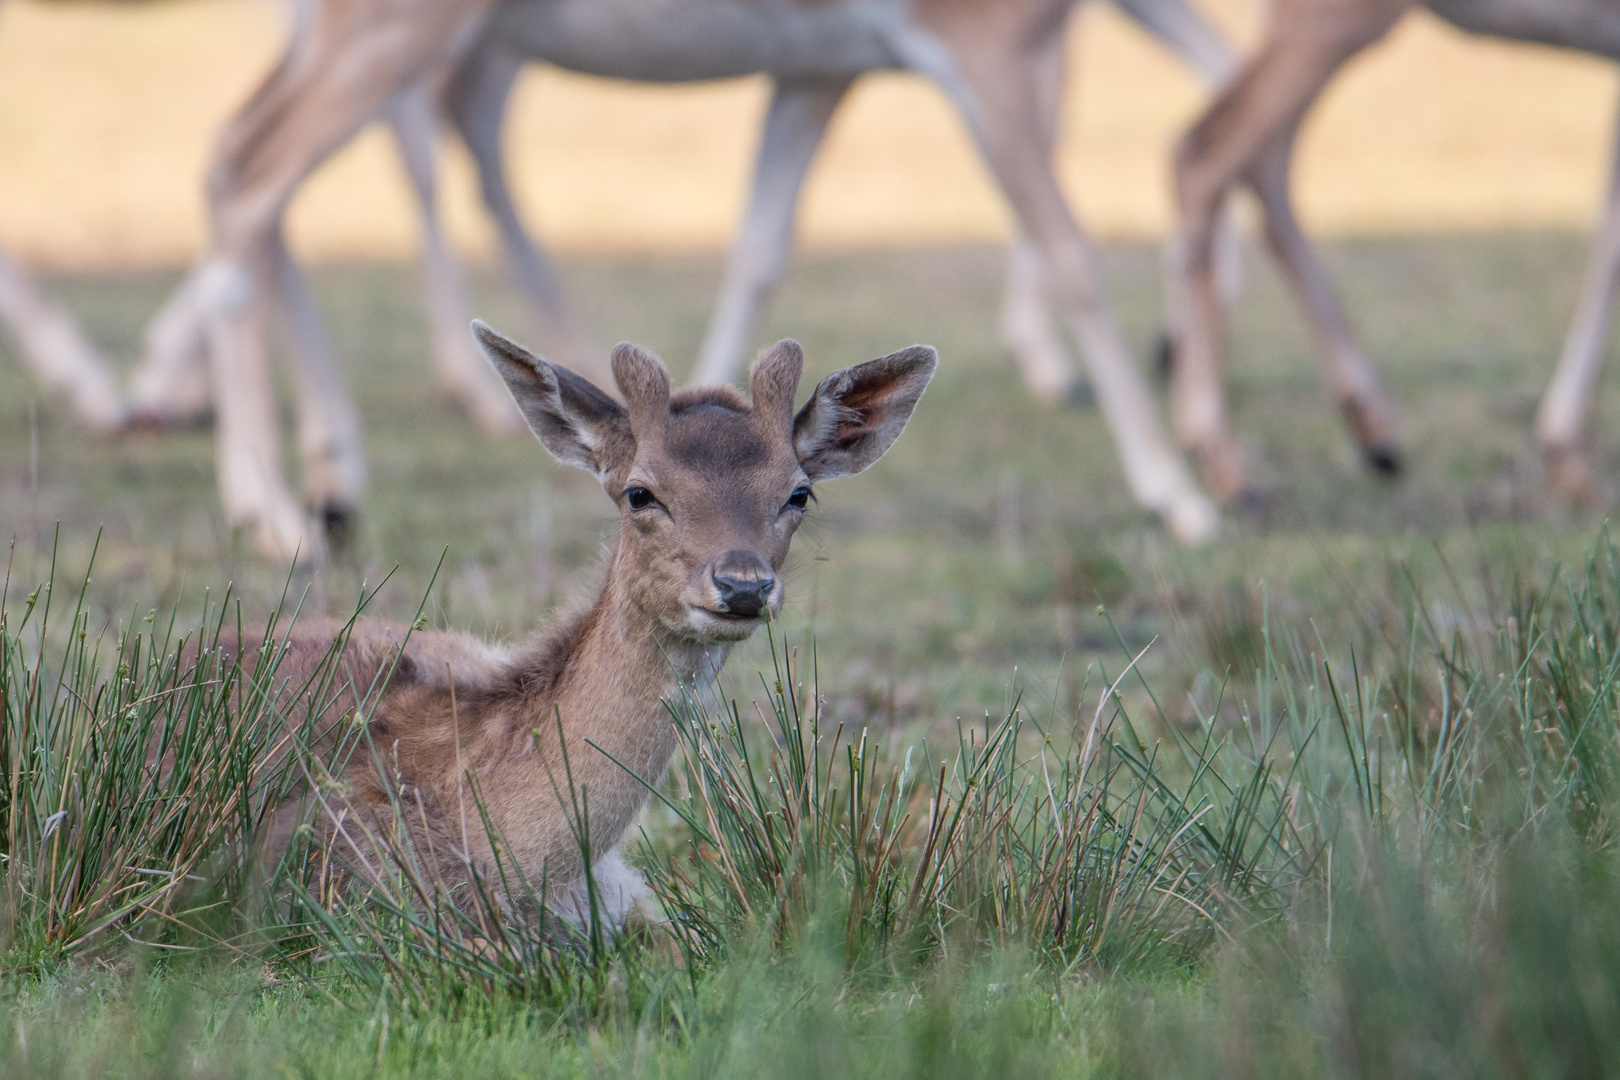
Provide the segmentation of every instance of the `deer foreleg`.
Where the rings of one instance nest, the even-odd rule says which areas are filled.
[[[1580,502],[1590,501],[1598,493],[1588,471],[1584,451],[1584,433],[1594,409],[1596,387],[1607,348],[1614,292],[1620,273],[1620,129],[1617,128],[1610,179],[1605,204],[1594,237],[1575,312],[1557,367],[1537,412],[1535,428],[1553,484],[1568,497]]]
[[[435,154],[438,131],[433,88],[425,82],[400,96],[389,108],[389,120],[403,166],[417,200],[423,245],[423,266],[432,354],[440,383],[483,429],[501,434],[527,430],[500,380],[477,353],[469,331],[462,274],[446,240],[437,206],[437,175]]]
[[[142,357],[131,375],[130,389],[133,420],[139,426],[167,427],[206,420],[212,404],[208,375],[207,324],[202,285],[205,279],[202,266],[190,272],[146,327]]]
[[[697,384],[732,382],[751,337],[760,307],[779,278],[791,250],[797,206],[802,183],[832,115],[850,85],[847,80],[822,83],[777,83],[773,90],[758,153],[753,186],[744,219],[728,255],[719,298],[690,380]]]
[[[346,532],[364,486],[365,466],[359,415],[346,391],[332,349],[304,275],[290,257],[279,230],[266,248],[271,259],[271,278],[288,334],[298,415],[298,442],[303,469],[304,493],[326,530],[340,540]]]
[[[521,68],[522,58],[485,40],[461,63],[444,89],[444,108],[477,166],[482,200],[500,235],[505,256],[519,286],[539,319],[542,350],[577,372],[596,378],[608,378],[604,350],[596,347],[575,316],[554,265],[525,229],[507,183],[500,137],[501,125],[510,93]],[[498,383],[506,413],[514,412],[504,390]]]
[[[977,41],[969,31],[952,51],[921,31],[896,42],[910,66],[932,77],[956,103],[1025,232],[1041,252],[1054,294],[1062,303],[1087,364],[1097,398],[1120,453],[1130,488],[1140,502],[1160,514],[1173,534],[1185,544],[1209,541],[1218,527],[1217,511],[1196,485],[1183,460],[1163,433],[1151,394],[1134,365],[1105,302],[1097,259],[1061,194],[1041,134],[1038,89],[1027,54],[1018,44]]]
[[[21,267],[0,250],[0,319],[10,327],[21,357],[46,387],[65,395],[83,420],[99,430],[116,430],[124,426],[128,413],[110,366],[84,336],[67,312],[40,292]]]

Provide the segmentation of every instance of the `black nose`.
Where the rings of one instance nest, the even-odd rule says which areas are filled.
[[[741,577],[717,572],[710,574],[721,604],[728,613],[744,617],[758,617],[764,609],[775,582],[775,578],[762,568],[760,572]]]

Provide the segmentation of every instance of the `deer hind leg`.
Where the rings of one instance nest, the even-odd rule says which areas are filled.
[[[144,338],[142,356],[131,376],[131,400],[135,425],[160,429],[208,420],[213,402],[209,380],[209,288],[219,278],[210,274],[207,260],[195,266],[149,323]],[[247,150],[242,141],[255,131],[265,111],[274,109],[310,58],[314,39],[308,19],[297,18],[287,48],[277,64],[221,134],[215,158],[224,159]]]
[[[760,307],[783,271],[792,246],[794,224],[802,183],[831,117],[850,86],[850,80],[775,84],[766,116],[750,198],[742,223],[728,255],[718,300],[690,380],[697,385],[733,381],[752,334]]]
[[[1254,185],[1265,211],[1268,240],[1305,306],[1325,352],[1329,379],[1369,460],[1388,469],[1395,465],[1389,408],[1321,266],[1294,219],[1288,197],[1287,172],[1293,134],[1308,107],[1337,67],[1386,30],[1399,12],[1387,10],[1356,24],[1306,18],[1274,35],[1183,138],[1176,153],[1175,176],[1180,218],[1173,248],[1181,264],[1173,278],[1172,306],[1182,319],[1175,345],[1171,398],[1173,420],[1180,442],[1195,454],[1214,492],[1229,499],[1244,490],[1245,470],[1242,454],[1229,430],[1222,380],[1224,320],[1216,269],[1215,242],[1220,207],[1238,181]]]
[[[1553,486],[1576,503],[1588,503],[1601,495],[1588,469],[1585,452],[1585,433],[1594,409],[1596,387],[1607,347],[1614,293],[1620,273],[1620,129],[1617,129],[1609,185],[1602,214],[1596,230],[1574,316],[1557,366],[1536,414],[1535,427]]]
[[[508,266],[539,321],[541,350],[568,367],[593,379],[608,379],[605,350],[597,347],[576,316],[551,260],[526,231],[508,186],[500,138],[501,126],[509,95],[523,63],[521,58],[491,42],[481,42],[456,69],[441,95],[444,109],[476,164],[483,203],[497,226]],[[494,384],[506,414],[515,415],[508,394],[496,378]],[[462,339],[468,338],[464,326],[459,331]]]
[[[1293,214],[1288,181],[1293,135],[1291,130],[1285,143],[1268,152],[1253,181],[1265,211],[1267,240],[1311,318],[1312,326],[1319,340],[1325,378],[1369,466],[1382,475],[1395,475],[1401,467],[1394,429],[1394,412],[1368,355],[1361,346],[1334,291],[1328,275]]]
[[[14,336],[20,356],[46,386],[65,395],[83,420],[96,429],[112,432],[123,427],[129,414],[109,364],[87,340],[67,312],[44,296],[21,267],[5,253],[0,251],[0,320],[9,326]]]
[[[526,430],[509,394],[486,362],[477,354],[469,331],[462,274],[446,240],[437,206],[437,174],[435,152],[439,133],[434,88],[425,81],[397,98],[389,107],[389,120],[402,164],[417,200],[423,243],[423,269],[432,354],[439,382],[484,431],[511,435]],[[482,53],[473,53],[463,64],[476,62]]]
[[[257,95],[228,132],[209,182],[215,241],[204,287],[218,424],[216,438],[222,493],[229,519],[244,528],[259,552],[274,558],[322,555],[321,537],[284,485],[273,391],[263,334],[262,294],[269,289],[292,297],[278,234],[284,209],[302,179],[395,96],[443,60],[476,29],[481,11],[447,3],[371,11],[342,10],[335,24],[316,36],[302,63],[278,70],[273,93]],[[332,371],[318,380],[325,419],[339,425],[354,414],[338,376]],[[360,476],[357,432],[330,444],[339,458],[328,473],[337,483]],[[311,355],[305,362],[330,366],[329,356]],[[315,492],[317,500],[340,493],[335,489]]]
[[[932,77],[956,103],[1026,234],[1041,252],[1054,296],[1060,301],[1088,368],[1096,396],[1119,451],[1131,491],[1138,501],[1158,513],[1172,533],[1185,544],[1211,540],[1219,524],[1215,508],[1197,487],[1183,460],[1162,432],[1151,393],[1134,366],[1106,304],[1097,261],[1087,239],[1070,212],[1057,183],[1041,133],[1037,85],[1023,44],[980,41],[970,29],[959,39],[970,43],[947,50],[937,39],[918,30],[894,42],[909,66]]]

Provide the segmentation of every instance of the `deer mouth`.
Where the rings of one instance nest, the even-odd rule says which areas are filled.
[[[757,613],[741,613],[724,610],[720,610],[709,608],[701,608],[704,613],[721,620],[732,623],[750,623],[762,620],[765,614],[764,609]]]
[[[689,632],[717,641],[731,640],[736,641],[751,636],[756,629],[766,621],[766,612],[762,609],[759,614],[743,614],[702,605],[692,605],[688,610],[686,624]]]

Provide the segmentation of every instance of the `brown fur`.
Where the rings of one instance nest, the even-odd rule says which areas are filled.
[[[284,698],[302,695],[328,749],[335,745],[344,720],[371,704],[366,739],[341,770],[340,787],[301,792],[296,804],[319,800],[318,841],[361,872],[384,864],[390,855],[366,836],[386,834],[397,798],[418,858],[447,885],[466,880],[469,866],[487,872],[495,858],[477,805],[485,807],[517,869],[534,884],[567,891],[584,876],[580,835],[587,835],[594,859],[611,853],[668,765],[676,743],[663,701],[679,681],[690,682],[781,607],[782,589],[775,585],[758,617],[737,615],[718,586],[720,578],[753,572],[755,581],[774,581],[802,515],[792,496],[812,478],[847,475],[871,464],[896,437],[935,368],[932,349],[915,348],[840,373],[843,392],[862,396],[864,411],[887,414],[872,437],[845,434],[836,448],[837,469],[820,463],[830,445],[795,445],[791,415],[775,407],[759,412],[728,387],[668,394],[660,361],[641,351],[615,350],[615,365],[629,408],[621,409],[582,381],[479,325],[477,335],[543,443],[563,460],[594,469],[624,515],[597,600],[588,610],[510,650],[453,632],[417,632],[380,620],[360,620],[349,633],[335,620],[304,621],[291,630],[274,679]],[[763,389],[796,380],[802,355],[789,341],[755,365]],[[301,815],[284,806],[268,841],[270,856],[281,856]],[[657,502],[635,509],[624,490],[645,484]]]

